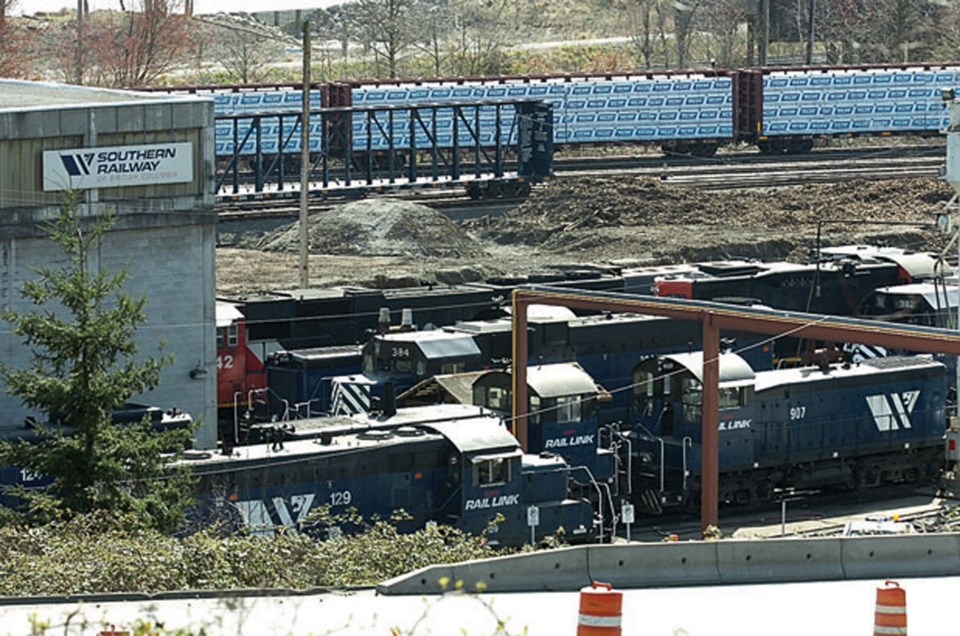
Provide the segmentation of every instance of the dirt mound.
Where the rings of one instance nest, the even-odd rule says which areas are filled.
[[[438,212],[421,205],[382,199],[363,200],[311,217],[311,282],[316,287],[346,284],[385,287],[432,283],[455,283],[523,275],[581,263],[616,268],[734,258],[803,260],[814,248],[821,228],[823,246],[857,243],[874,243],[926,251],[940,251],[946,238],[934,228],[934,215],[953,194],[948,185],[933,178],[859,182],[745,190],[708,191],[643,178],[561,178],[533,192],[529,199],[499,219],[455,224]],[[269,234],[262,244],[277,254],[248,249],[219,250],[218,286],[224,291],[248,290],[251,285],[282,288],[296,286],[298,238],[296,223]]]
[[[417,203],[384,199],[368,199],[354,202],[319,213],[312,214],[309,219],[309,248],[311,254],[355,256],[391,256],[457,258],[481,258],[487,253],[465,232],[441,213],[429,207]],[[266,234],[259,243],[259,249],[276,252],[299,252],[299,222],[294,222]]]
[[[677,247],[696,247],[698,235],[704,239],[718,231],[745,231],[751,234],[764,234],[767,229],[771,238],[788,238],[793,232],[808,233],[820,222],[828,222],[830,234],[862,231],[865,226],[899,223],[932,223],[931,212],[946,203],[952,195],[951,187],[935,179],[910,179],[882,182],[868,181],[759,190],[704,191],[647,178],[603,178],[591,177],[558,181],[535,193],[525,202],[487,228],[476,228],[482,238],[503,245],[524,244],[555,252],[581,251],[604,244],[612,228],[634,228],[639,233],[655,228],[694,229],[693,236],[676,236]]]

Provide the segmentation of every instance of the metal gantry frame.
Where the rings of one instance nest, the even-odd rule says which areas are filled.
[[[546,287],[531,286],[515,289],[512,298],[513,355],[512,360],[512,429],[525,451],[528,447],[527,368],[529,353],[527,334],[527,309],[532,304],[557,305],[574,309],[636,313],[698,321],[702,324],[703,366],[701,501],[701,530],[718,525],[719,505],[719,378],[720,329],[836,342],[848,341],[920,352],[960,355],[960,332],[903,324],[743,307],[718,303],[598,292],[557,290]]]

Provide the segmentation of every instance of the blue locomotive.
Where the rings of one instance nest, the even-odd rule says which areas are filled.
[[[942,464],[946,414],[947,377],[945,365],[924,357],[887,357],[859,363],[755,372],[743,359],[732,353],[720,357],[720,501],[743,503],[770,498],[775,488],[869,487],[888,482],[914,480],[934,475]],[[655,357],[639,364],[634,374],[633,406],[636,425],[631,434],[637,471],[634,476],[639,505],[652,512],[699,501],[702,382],[702,352]]]
[[[254,533],[268,534],[283,526],[324,536],[332,533],[357,531],[359,525],[345,517],[354,511],[367,520],[389,517],[400,510],[407,514],[396,523],[402,532],[424,527],[429,522],[449,524],[468,532],[486,535],[491,544],[515,545],[531,539],[527,508],[536,507],[540,519],[534,534],[539,539],[562,531],[568,541],[590,541],[595,533],[593,509],[588,501],[568,497],[569,465],[559,457],[524,454],[499,417],[476,408],[449,405],[421,409],[408,409],[360,418],[329,418],[296,422],[290,439],[242,447],[228,455],[203,453],[184,460],[199,479],[199,504],[194,521],[202,524],[219,522]],[[323,508],[326,514],[310,514]]]

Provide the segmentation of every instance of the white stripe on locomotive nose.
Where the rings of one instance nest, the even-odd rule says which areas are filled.
[[[598,616],[579,614],[579,624],[583,626],[600,627],[617,627],[621,626],[621,616]]]
[[[905,636],[907,633],[907,627],[887,627],[876,626],[874,629],[874,635]]]
[[[878,604],[876,607],[876,612],[886,614],[906,614],[906,606],[894,606],[882,605]]]

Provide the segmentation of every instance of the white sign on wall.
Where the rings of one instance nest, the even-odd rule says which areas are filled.
[[[87,148],[47,151],[43,152],[43,191],[53,191],[189,182],[193,180],[193,148],[190,142],[127,146]]]

